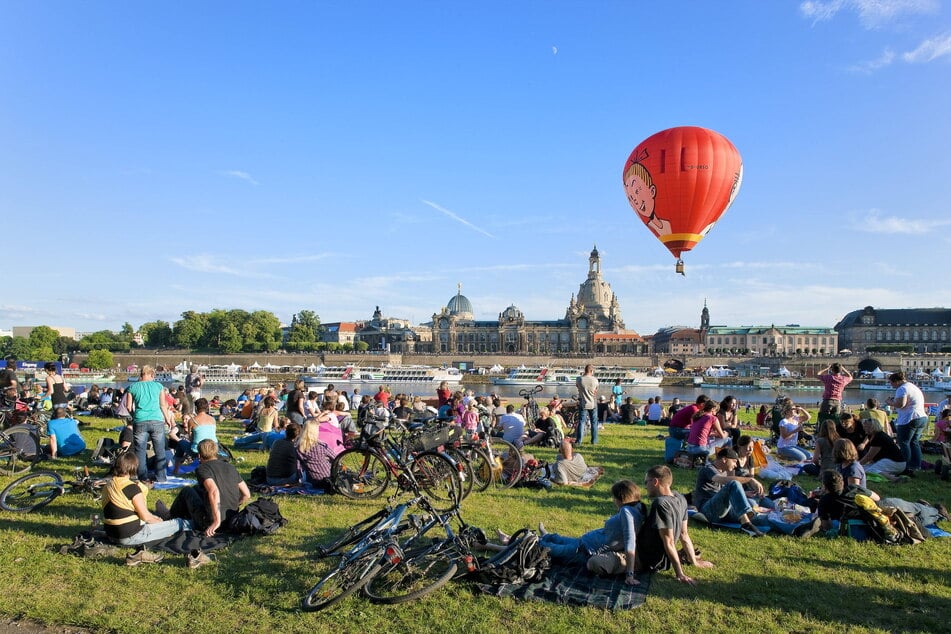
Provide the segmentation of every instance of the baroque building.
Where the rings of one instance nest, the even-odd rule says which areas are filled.
[[[527,320],[519,308],[513,305],[500,312],[497,320],[475,320],[472,302],[461,293],[461,285],[445,307],[433,315],[431,324],[432,336],[432,351],[436,353],[502,353],[556,355],[625,353],[630,354],[643,354],[646,350],[646,342],[635,332],[625,330],[618,299],[602,276],[600,255],[596,247],[590,253],[587,279],[580,285],[577,296],[572,295],[563,319],[546,321]]]
[[[849,312],[835,327],[839,335],[840,347],[861,354],[872,351],[905,350],[910,352],[925,353],[951,352],[951,309],[941,308],[897,309],[877,309],[867,305],[862,309]]]

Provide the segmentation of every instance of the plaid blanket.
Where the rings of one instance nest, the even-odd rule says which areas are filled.
[[[625,583],[623,577],[600,577],[593,575],[583,567],[553,565],[542,580],[528,584],[504,584],[498,585],[479,583],[472,584],[481,592],[501,597],[510,597],[520,600],[541,601],[574,606],[588,606],[606,609],[633,609],[644,604],[649,590],[651,577],[648,573],[638,576],[641,585],[631,587]]]

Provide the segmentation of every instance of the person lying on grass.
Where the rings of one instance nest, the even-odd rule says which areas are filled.
[[[868,496],[881,507],[894,507],[917,519],[925,526],[930,526],[939,521],[946,521],[950,518],[946,507],[940,503],[931,504],[924,500],[910,502],[900,498],[880,498],[875,492],[860,486],[847,483],[838,471],[824,471],[821,476],[822,484],[822,493],[818,505],[818,513],[823,531],[832,529],[832,521],[841,521],[846,509],[855,506],[855,496],[859,494]]]
[[[579,538],[569,537],[547,532],[543,524],[539,523],[540,545],[549,548],[553,562],[565,565],[586,565],[590,571],[611,576],[625,572],[625,583],[629,585],[640,585],[635,576],[636,535],[646,516],[646,507],[640,500],[640,488],[629,480],[621,480],[612,485],[611,493],[618,512],[606,520],[603,527],[587,532]],[[502,545],[486,544],[488,550],[502,550],[509,540],[509,535],[497,530]],[[610,557],[594,557],[602,554],[610,554]]]

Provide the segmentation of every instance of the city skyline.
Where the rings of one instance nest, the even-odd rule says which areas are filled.
[[[725,5],[677,2],[639,6],[619,2],[522,4],[288,5],[278,8],[241,4],[197,3],[186,7],[98,2],[81,5],[2,4],[0,35],[10,63],[0,66],[0,138],[0,206],[8,239],[7,260],[17,264],[0,305],[0,328],[51,323],[90,332],[159,320],[174,323],[184,310],[268,309],[287,324],[297,310],[314,310],[325,323],[367,319],[378,304],[386,315],[424,324],[461,288],[483,321],[515,304],[529,320],[559,319],[584,273],[590,247],[596,243],[628,328],[646,336],[670,325],[696,326],[706,298],[715,324],[832,326],[858,307],[919,308],[947,305],[927,261],[948,246],[951,156],[947,155],[951,11],[939,0],[766,3],[741,0]],[[744,181],[734,204],[696,249],[685,254],[686,277],[674,274],[673,258],[631,212],[620,178],[630,150],[654,132],[681,124],[708,127],[730,138],[744,159]]]

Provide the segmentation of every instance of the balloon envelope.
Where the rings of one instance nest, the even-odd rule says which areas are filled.
[[[652,233],[677,257],[700,242],[731,204],[740,188],[743,170],[741,157],[731,142],[719,133],[705,128],[686,126],[673,128],[656,133],[638,145],[628,158],[623,171],[623,184],[631,207]]]

